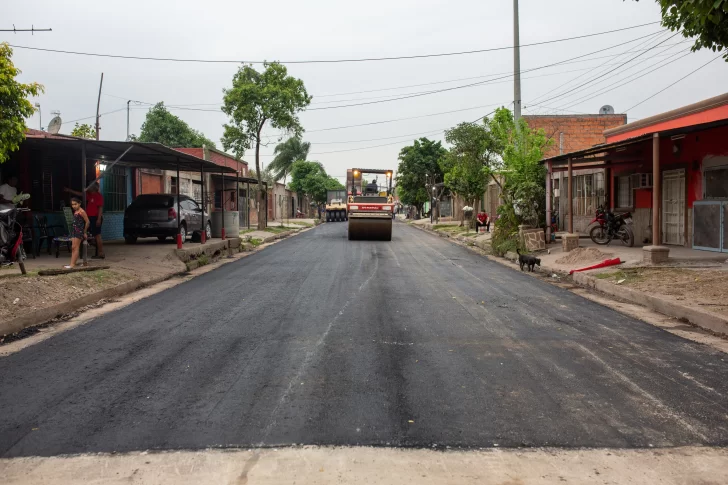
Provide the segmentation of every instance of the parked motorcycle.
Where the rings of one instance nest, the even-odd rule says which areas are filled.
[[[17,262],[22,274],[26,275],[26,270],[24,262],[26,258],[23,241],[22,225],[17,222],[17,214],[22,211],[27,211],[27,209],[10,208],[12,209],[0,210],[0,266],[9,266]]]
[[[613,239],[619,239],[626,247],[633,247],[635,238],[631,225],[632,223],[632,217],[630,212],[619,214],[615,214],[600,207],[597,209],[595,218],[589,224],[598,223],[590,231],[590,237],[593,242],[600,245],[609,245]]]

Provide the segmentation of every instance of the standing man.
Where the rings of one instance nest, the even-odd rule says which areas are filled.
[[[105,259],[101,231],[103,220],[103,210],[104,200],[102,195],[99,191],[99,187],[98,182],[94,182],[88,189],[86,198],[87,202],[86,213],[89,220],[89,231],[94,238],[96,243],[96,253],[93,259]],[[65,191],[74,195],[81,197],[83,193],[66,188]]]
[[[10,175],[6,183],[0,185],[0,209],[5,208],[10,208],[14,207],[13,199],[17,194],[17,186],[18,178],[14,175]]]

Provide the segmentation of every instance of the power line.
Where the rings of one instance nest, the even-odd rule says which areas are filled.
[[[472,87],[491,83],[498,80],[512,77],[513,74],[503,76],[491,79],[487,81],[483,81],[474,83],[436,90],[403,96],[398,97],[385,100],[373,101],[343,105],[314,108],[310,108],[305,111],[314,111],[343,108],[383,103],[418,97]],[[595,51],[554,63],[549,64],[542,66],[521,71],[521,73],[529,72],[543,69],[564,63],[576,59],[585,57],[633,42],[642,38],[654,35],[654,33],[639,38]],[[635,57],[640,57],[643,53]]]
[[[721,54],[707,62],[676,81],[659,91],[652,95],[629,108],[624,112],[628,112],[634,108],[653,98],[688,77],[700,70],[724,55],[723,51]]]
[[[657,47],[668,40],[679,34],[679,32],[653,46],[648,50],[637,55],[633,57],[621,64],[617,67],[606,72],[605,75],[610,74],[618,70],[623,66],[627,64],[640,57],[651,50]],[[546,99],[541,101],[542,103],[546,103],[550,101],[564,96],[572,93],[576,90],[593,82],[598,78],[593,78],[573,88],[568,91]]]
[[[647,70],[665,61],[669,61],[682,53],[682,51],[667,54],[668,59],[662,59],[622,78],[610,84],[578,98],[578,100],[586,98],[591,99],[590,96],[600,90],[613,86],[618,83]],[[611,76],[605,76],[600,80],[598,82],[594,83],[592,87],[603,83],[615,77],[625,74],[632,69],[640,66],[643,64],[636,64],[629,67],[622,72]],[[569,92],[564,94],[565,98],[571,98],[577,94],[577,93],[585,91],[588,87]],[[558,106],[567,108],[576,104],[572,100]],[[671,49],[673,46],[664,48],[661,52],[661,54]],[[654,55],[649,58],[652,59],[656,59],[663,56],[659,55]],[[602,75],[597,75],[596,80]]]
[[[539,101],[555,91],[558,91],[584,76],[590,73],[601,69],[600,74],[604,72],[604,65],[599,65],[593,67],[588,71],[546,92],[532,100],[531,103],[541,102]],[[652,36],[648,37],[646,41],[642,42],[638,47],[641,47],[653,41],[655,37],[661,35],[666,31],[658,31]],[[615,57],[618,58],[630,54],[631,48],[623,52],[616,55]]]
[[[15,45],[10,47],[39,51],[76,55],[134,60],[166,61],[173,62],[220,63],[233,63],[262,64],[267,61],[235,60],[200,59],[170,58],[139,56],[121,55],[94,53],[43,48]],[[321,60],[307,60],[279,61],[282,64],[342,63],[399,60],[440,57],[481,53],[513,49],[516,46],[506,46],[493,48],[454,52],[444,53],[386,57]],[[520,45],[519,47],[528,47],[581,39],[624,31],[656,24],[660,22],[651,22],[623,28],[571,37]]]
[[[606,86],[597,92],[593,92],[567,104],[565,107],[570,108],[601,95],[612,91],[641,78],[651,73],[678,61],[691,54],[691,50],[688,49],[687,53],[679,52],[674,54],[672,59],[669,59],[658,62],[651,65],[646,68],[636,72],[626,78]],[[652,69],[643,74],[627,81],[625,80],[630,77],[645,71],[648,69]],[[665,63],[657,67],[654,67],[663,62]],[[679,57],[675,57],[681,54],[683,54]],[[626,81],[619,84],[621,81]]]
[[[45,28],[37,29],[33,27],[32,25],[30,29],[17,29],[13,23],[13,28],[11,29],[0,29],[0,32],[11,32],[15,33],[20,32],[31,32],[32,36],[36,32],[49,32],[53,30],[50,28]]]
[[[96,113],[94,115],[69,121],[62,121],[62,124],[75,123],[73,122],[81,121],[94,118],[96,117]],[[102,116],[122,111],[126,110],[126,106],[118,109],[99,114],[99,116]]]

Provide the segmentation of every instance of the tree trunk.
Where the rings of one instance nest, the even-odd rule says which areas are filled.
[[[258,181],[258,188],[259,200],[257,213],[258,217],[257,226],[258,230],[265,230],[267,225],[265,216],[267,208],[267,191],[263,190],[262,175],[260,168],[260,129],[256,141],[256,152],[255,156],[256,166],[256,173]]]

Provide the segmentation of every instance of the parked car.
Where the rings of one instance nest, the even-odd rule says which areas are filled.
[[[124,239],[127,244],[134,244],[139,237],[156,237],[162,242],[168,237],[173,237],[180,233],[183,243],[192,232],[202,230],[203,211],[199,204],[191,198],[183,195],[178,196],[174,194],[146,194],[138,196],[126,209],[124,216]],[[204,213],[206,238],[211,238],[211,226],[208,213]],[[177,201],[179,196],[180,218],[178,227],[177,212],[178,206]]]

